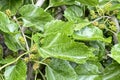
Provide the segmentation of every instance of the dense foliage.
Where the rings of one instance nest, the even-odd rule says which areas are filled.
[[[0,80],[119,80],[120,78],[120,24],[119,26],[120,20],[120,0],[0,0]]]

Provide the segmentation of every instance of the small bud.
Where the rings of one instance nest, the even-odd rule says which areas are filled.
[[[95,26],[98,26],[98,22],[93,22],[94,27]]]
[[[8,8],[5,12],[9,18],[11,16],[11,12]]]
[[[29,58],[27,57],[25,57],[24,60],[27,64],[29,62]]]
[[[97,26],[101,29],[105,29],[105,24],[99,24],[99,26]]]
[[[90,10],[90,14],[93,15],[95,14],[94,10]]]
[[[23,37],[21,35],[19,38],[20,43],[24,45],[25,43],[25,41]]]
[[[32,51],[37,51],[37,45],[35,43],[31,48]]]
[[[113,14],[118,14],[119,12],[119,10],[115,10],[114,9]]]
[[[35,57],[35,55],[34,54],[30,54],[29,57],[30,59],[34,59]]]
[[[112,21],[108,22],[112,25],[115,25],[115,22]]]
[[[18,24],[23,25],[23,22],[21,21],[18,22],[20,23]]]
[[[113,25],[109,27],[112,31],[117,31],[117,30],[116,26]]]
[[[33,65],[33,69],[36,70],[39,68],[39,63],[34,63]]]

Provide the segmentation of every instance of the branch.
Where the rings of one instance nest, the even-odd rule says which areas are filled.
[[[21,31],[23,37],[25,41],[27,51],[29,51],[29,47],[27,42],[26,37],[24,33],[24,28],[20,26],[18,21],[16,17],[15,16],[13,17],[14,19],[17,23],[18,24]]]
[[[23,27],[20,27],[21,32],[23,37],[25,41],[27,51],[29,51],[29,47],[25,36]]]
[[[120,28],[119,23],[116,17],[112,17],[112,21],[116,23],[115,24],[117,29],[116,33],[119,33],[120,32]]]
[[[106,16],[102,16],[90,22],[90,24],[100,20],[103,18],[108,18],[109,19],[113,17]]]
[[[29,51],[24,53],[18,57],[13,61],[4,65],[1,67],[0,66],[0,71],[4,68],[16,62],[23,56],[26,54],[27,54],[31,52],[33,51]]]
[[[43,4],[45,0],[38,0],[35,5],[36,6],[41,7]]]
[[[118,39],[117,35],[120,31],[120,28],[119,23],[116,17],[112,17],[112,21],[115,22],[116,28],[117,28],[116,32],[116,36],[114,33],[113,38],[114,44],[117,44],[118,43]]]

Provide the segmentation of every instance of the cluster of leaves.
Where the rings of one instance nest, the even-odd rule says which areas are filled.
[[[120,39],[120,28],[119,24],[120,16],[120,0],[48,0],[0,0],[0,80],[119,80],[120,76],[120,43],[119,45]],[[42,3],[42,7],[38,5],[38,1]]]

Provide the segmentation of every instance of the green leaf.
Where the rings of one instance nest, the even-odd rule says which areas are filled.
[[[75,67],[75,70],[78,76],[78,79],[76,80],[102,80],[102,74],[103,68],[99,62],[89,61],[88,61],[84,64],[82,64]]]
[[[87,20],[80,20],[80,23],[75,24],[74,31],[76,31],[80,30],[85,27],[89,25],[91,23]]]
[[[16,63],[18,64],[10,66],[5,69],[5,70],[4,77],[5,75],[5,80],[26,80],[26,75],[27,69],[26,65],[23,61],[19,61],[19,62]]]
[[[23,0],[0,0],[0,10],[4,11],[8,9],[12,12],[13,16],[14,15],[23,3]]]
[[[100,41],[91,41],[93,42],[89,42],[89,44],[90,46],[95,48],[94,54],[98,57],[98,60],[102,60],[104,58],[105,54],[105,43]]]
[[[64,5],[71,5],[75,3],[75,0],[50,0],[49,6],[52,7]]]
[[[60,33],[57,34],[53,34],[46,36],[43,40],[42,45],[43,43],[42,47],[39,48],[39,51],[42,56],[43,54],[43,57],[46,57],[45,55],[47,55],[47,57],[51,57],[59,58],[60,59],[72,61],[78,63],[84,63],[84,62],[92,57],[94,57],[93,52],[92,54],[93,50],[92,48],[88,48],[87,46],[84,45],[86,44],[74,42],[73,40],[66,35],[63,34],[63,35]]]
[[[120,44],[120,31],[117,35],[118,41]]]
[[[8,16],[2,12],[0,12],[0,30],[6,33],[10,33],[9,34],[13,33],[17,33],[18,31],[18,25],[15,23],[9,20]]]
[[[15,58],[8,57],[5,59],[0,59],[0,64],[6,64],[11,62],[15,60]]]
[[[53,21],[49,23],[46,26],[45,24],[44,37],[40,42],[40,38],[38,37],[37,36],[37,35],[34,36],[35,40],[34,40],[35,42],[38,46],[38,50],[40,54],[43,58],[49,57],[53,57],[61,59],[68,60],[78,63],[83,63],[88,59],[90,59],[90,57],[94,57],[93,52],[94,51],[93,48],[90,48],[86,46],[86,45],[82,43],[78,43],[73,40],[69,37],[71,33],[72,35],[73,31],[73,27],[72,29],[73,25],[72,24],[68,22],[64,22],[57,20],[55,21]],[[41,46],[39,45],[42,44]]]
[[[117,18],[120,19],[120,14],[119,15],[118,13]]]
[[[2,74],[0,74],[0,80],[4,80],[4,75]]]
[[[111,8],[110,6],[110,11],[112,11],[120,9],[120,4],[114,4]]]
[[[109,56],[115,60],[119,63],[120,63],[120,44],[117,44],[113,46],[111,50],[111,54]]]
[[[21,34],[11,35],[6,34],[4,35],[5,39],[5,43],[9,49],[15,52],[17,52],[19,50],[24,50],[24,46],[22,46],[21,41],[20,43],[19,39],[21,36]]]
[[[57,59],[52,59],[52,60],[48,65],[47,67],[46,65],[46,76],[47,80],[76,80],[77,76],[76,73],[72,67],[69,63],[69,62]]]
[[[99,2],[99,0],[75,0],[81,3],[93,6],[96,6]]]
[[[103,34],[102,30],[101,30],[98,28],[94,26],[90,26],[88,27],[89,26],[85,27],[80,30],[74,32],[73,37],[74,39],[88,41],[98,40],[103,41],[109,43],[111,42],[111,37],[109,38],[105,38],[107,39],[103,38]]]
[[[19,11],[22,16],[23,21],[24,25],[22,26],[27,27],[32,27],[30,26],[37,28],[35,29],[43,30],[43,28],[41,27],[45,26],[43,25],[50,21],[54,19],[53,18],[49,13],[45,12],[42,8],[34,6],[35,5],[26,5],[22,7],[22,9],[21,7]]]
[[[48,23],[44,26],[44,31],[45,31],[44,35],[47,35],[60,33],[68,35],[72,35],[73,33],[73,28],[74,24],[71,22],[64,22],[60,20],[54,20]]]
[[[120,74],[119,76],[120,72],[120,64],[116,63],[112,63],[112,64],[105,68],[103,76],[103,79],[101,80],[119,80],[120,78]]]
[[[68,20],[68,21],[72,21],[76,23],[80,22],[82,20],[80,19],[83,14],[83,12],[81,8],[82,7],[76,6],[71,6],[67,8],[64,13],[65,18],[69,19]]]

